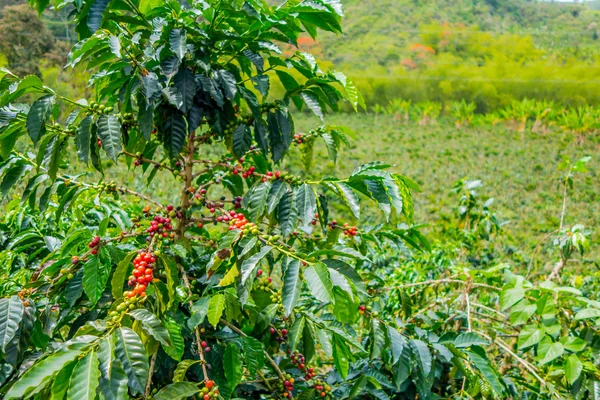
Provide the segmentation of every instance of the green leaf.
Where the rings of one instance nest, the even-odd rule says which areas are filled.
[[[177,56],[180,61],[182,60],[186,53],[186,34],[185,30],[181,29],[173,29],[169,35],[169,42],[171,50]]]
[[[288,333],[289,337],[288,345],[291,352],[295,351],[298,344],[302,335],[305,325],[306,321],[306,317],[301,317],[296,319],[290,328]]]
[[[503,289],[500,296],[500,301],[501,309],[503,310],[507,309],[511,307],[523,299],[525,292],[521,285],[513,288]]]
[[[530,317],[536,312],[537,306],[526,301],[518,302],[511,310],[510,315],[510,323],[514,325],[521,325],[527,323]]]
[[[181,382],[185,380],[186,374],[189,368],[194,365],[200,363],[200,360],[195,360],[187,359],[179,362],[179,363],[173,374],[173,382]]]
[[[106,398],[124,398],[128,389],[128,379],[121,362],[116,357],[115,351],[116,343],[114,336],[104,337],[100,342],[98,349],[99,368],[101,372],[100,389]]]
[[[107,6],[108,6],[109,0],[94,0],[89,10],[87,17],[87,25],[92,34],[93,33],[100,29],[102,21],[102,16]]]
[[[252,144],[252,135],[249,126],[244,124],[239,124],[233,134],[233,151],[236,157],[242,157],[250,148]]]
[[[390,342],[392,354],[393,364],[396,364],[399,360],[402,354],[402,352],[407,343],[406,340],[398,330],[391,326],[388,326],[388,337]]]
[[[0,187],[0,190],[3,195],[6,195],[13,186],[20,180],[24,173],[32,168],[30,165],[24,164],[21,164],[9,169],[5,174],[4,178]]]
[[[21,299],[17,296],[11,296],[13,297],[0,299],[0,349],[5,352],[7,346],[15,336],[17,332],[25,310]]]
[[[578,352],[584,350],[587,345],[586,341],[580,338],[576,337],[564,337],[560,339],[564,346],[564,349],[573,352]]]
[[[110,266],[105,264],[101,261],[99,256],[92,256],[87,263],[84,264],[83,269],[83,288],[90,301],[95,305],[101,297],[109,278]]]
[[[309,108],[313,113],[321,119],[323,119],[324,116],[323,111],[317,99],[313,94],[305,92],[300,92],[300,96],[304,102]]]
[[[191,309],[191,315],[187,323],[189,329],[193,329],[197,326],[203,322],[208,312],[208,308],[210,299],[209,297],[203,297],[194,303]]]
[[[470,350],[466,350],[465,352],[473,362],[484,378],[490,385],[496,394],[500,395],[504,393],[504,388],[498,376],[498,374],[489,361],[484,350],[479,347],[474,347]]]
[[[285,265],[283,273],[282,303],[284,308],[286,317],[290,315],[292,311],[299,299],[302,288],[302,281],[300,277],[300,273],[301,261],[296,259],[290,259]]]
[[[169,333],[166,328],[162,325],[161,321],[152,313],[145,309],[140,308],[128,312],[133,318],[141,322],[144,329],[152,336],[157,340],[165,347],[171,346]]]
[[[518,349],[524,349],[530,347],[536,344],[541,340],[543,335],[543,331],[534,325],[526,325],[519,334],[518,341]]]
[[[94,351],[91,351],[83,358],[78,362],[73,371],[70,380],[67,395],[67,399],[80,400],[94,400],[96,397],[96,391],[99,384],[100,374],[98,357]]]
[[[229,342],[226,348],[224,355],[224,359],[223,363],[224,367],[225,375],[227,379],[228,385],[232,390],[240,383],[243,376],[243,372],[242,367],[243,366],[242,357],[240,350],[235,342]]]
[[[600,317],[600,309],[594,308],[587,308],[581,310],[576,314],[574,319],[577,320],[585,319],[598,318]]]
[[[310,231],[309,227],[311,227],[311,221],[315,218],[315,214],[317,209],[316,197],[311,187],[307,184],[303,184],[297,189],[296,194],[296,206],[298,211],[298,215],[301,220],[303,224],[302,226],[305,231]]]
[[[552,343],[548,348],[546,352],[540,360],[540,364],[542,365],[548,363],[561,356],[564,354],[564,349],[563,345],[559,342],[555,342],[557,343]]]
[[[182,104],[180,109],[185,113],[189,112],[192,107],[194,101],[194,97],[196,93],[196,85],[194,75],[190,69],[186,68],[180,68],[174,77],[174,86],[179,92],[182,96]]]
[[[133,392],[144,393],[145,387],[149,373],[147,355],[143,344],[140,338],[132,329],[125,327],[120,327],[115,330],[114,334],[116,338],[116,344],[115,353],[123,365],[123,368],[128,377],[129,387]]]
[[[385,346],[386,340],[386,331],[384,325],[376,318],[371,318],[371,328],[369,336],[370,342],[370,357],[372,360],[380,357],[383,350]]]
[[[255,333],[261,333],[266,330],[276,316],[278,309],[278,304],[274,303],[268,305],[261,311],[257,317],[255,327],[254,329]]]
[[[125,282],[126,278],[131,270],[133,269],[132,263],[133,259],[137,256],[138,252],[134,250],[127,254],[125,258],[119,262],[116,268],[113,273],[111,281],[111,287],[113,298],[118,299],[122,297],[123,293],[123,289]]]
[[[241,284],[244,285],[250,276],[254,275],[257,267],[261,260],[272,250],[272,246],[263,246],[258,252],[250,257],[242,263],[241,268]]]
[[[247,217],[250,221],[259,222],[259,220],[263,215],[265,211],[269,192],[271,186],[269,182],[259,182],[252,187],[245,196],[243,200],[243,205],[248,211]]]
[[[427,377],[431,371],[432,365],[432,356],[427,344],[422,341],[418,339],[411,339],[409,342],[411,348],[417,357],[418,364],[424,376]]]
[[[272,185],[269,192],[268,197],[268,203],[267,212],[270,214],[277,208],[281,199],[288,190],[288,187],[283,180],[276,180]]]
[[[93,118],[90,116],[88,116],[82,120],[77,130],[76,145],[78,156],[80,160],[87,164],[89,159],[91,136],[91,131],[93,123]]]
[[[55,100],[55,95],[46,95],[41,97],[33,103],[29,111],[26,124],[28,133],[35,145],[46,132],[46,124],[48,119],[51,115]]]
[[[279,203],[277,216],[281,231],[284,236],[289,236],[294,230],[296,225],[297,217],[298,219],[297,210],[295,204],[295,197],[293,191],[287,191],[282,197]]]
[[[571,354],[566,358],[564,366],[565,376],[569,384],[571,385],[578,379],[581,374],[583,370],[583,365],[581,361],[577,355]]]
[[[308,285],[311,294],[320,301],[325,302],[333,302],[333,285],[330,278],[328,269],[326,265],[320,262],[317,263],[304,269],[304,277]]]
[[[169,356],[175,360],[180,361],[184,353],[185,348],[185,344],[184,340],[182,336],[182,327],[171,317],[168,316],[163,319],[163,323],[165,327],[169,333],[170,340],[172,345],[167,347],[163,347],[163,349]]]
[[[71,362],[64,367],[60,371],[56,376],[52,384],[50,395],[50,400],[63,400],[65,397],[69,388],[70,380],[73,370],[77,363],[75,362]]]
[[[189,382],[176,382],[162,388],[161,390],[154,395],[153,399],[158,400],[179,400],[186,399],[193,396],[201,391],[196,384]]]
[[[245,362],[251,377],[254,378],[256,374],[264,365],[264,353],[262,345],[258,340],[252,337],[246,336],[242,338],[242,344],[244,355]]]
[[[226,300],[224,295],[220,293],[213,295],[210,299],[208,309],[208,314],[207,312],[209,322],[215,329],[218,324],[220,319],[225,308]]]
[[[333,356],[334,364],[343,379],[346,379],[349,371],[351,356],[350,350],[343,338],[337,335],[334,335],[333,340]]]
[[[360,202],[358,196],[350,186],[344,183],[337,183],[333,185],[338,189],[338,190],[341,195],[344,202],[352,212],[355,218],[360,218]]]
[[[476,345],[488,345],[489,343],[485,340],[475,333],[472,332],[463,333],[457,336],[454,342],[455,347],[460,348],[465,348]]]
[[[184,117],[177,109],[172,109],[168,111],[164,117],[161,129],[163,138],[163,143],[171,158],[175,157],[180,153],[184,146],[187,135],[187,125]]]
[[[253,83],[255,88],[263,97],[267,96],[270,88],[270,83],[269,76],[267,75],[257,75],[250,78]]]
[[[71,349],[67,347],[62,349],[43,358],[27,370],[12,386],[5,395],[5,400],[20,399],[30,396],[41,391],[52,381],[56,374],[61,370],[69,363],[74,360],[80,355],[82,350],[78,348]]]
[[[97,124],[98,128],[97,133],[100,140],[101,140],[102,146],[108,157],[112,159],[116,163],[117,158],[122,149],[121,140],[121,125],[117,116],[113,114],[108,115],[104,114],[98,118]]]

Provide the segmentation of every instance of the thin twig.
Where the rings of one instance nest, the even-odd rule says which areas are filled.
[[[147,381],[145,391],[145,397],[149,397],[151,393],[151,389],[153,372],[154,370],[158,352],[157,350],[152,356],[150,365],[148,378]]]
[[[204,354],[201,344],[202,340],[201,339],[200,330],[197,325],[195,328],[196,343],[201,366],[204,374],[204,379],[208,379],[208,376]],[[189,280],[185,271],[181,263],[177,263],[179,269],[182,276],[182,278],[190,296],[192,295],[191,284],[190,286]],[[189,304],[191,308],[193,305],[193,303],[190,299]]]

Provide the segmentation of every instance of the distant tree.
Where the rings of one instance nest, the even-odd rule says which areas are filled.
[[[31,74],[40,75],[39,65],[39,61],[42,56],[53,49],[54,45],[54,40],[51,33],[33,10],[26,4],[8,6],[2,9],[2,17],[0,21],[0,53],[4,54],[8,62],[8,68],[14,73],[20,76]]]

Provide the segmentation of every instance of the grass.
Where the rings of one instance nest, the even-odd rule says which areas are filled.
[[[495,199],[493,208],[501,219],[510,221],[505,227],[515,246],[529,254],[541,238],[558,227],[562,196],[557,186],[563,172],[556,169],[564,155],[576,159],[589,155],[593,157],[589,173],[575,177],[575,191],[569,196],[565,221],[567,225],[582,223],[589,229],[597,226],[600,221],[595,205],[600,194],[597,164],[600,147],[597,139],[590,138],[578,146],[570,133],[542,135],[530,132],[524,134],[508,129],[504,124],[458,130],[451,121],[441,121],[434,125],[420,126],[416,123],[400,124],[390,116],[358,115],[327,116],[326,123],[347,125],[356,132],[357,138],[352,148],[344,150],[340,156],[337,175],[343,176],[362,163],[378,160],[394,164],[394,171],[409,176],[420,184],[423,192],[415,195],[415,209],[416,221],[434,227],[454,211],[458,199],[449,191],[455,181],[462,178],[483,180],[484,185],[479,194]],[[318,121],[303,115],[296,118],[296,126],[299,131],[318,125]],[[315,169],[330,173],[333,166],[328,162],[317,163]],[[321,146],[316,153],[316,160],[327,160],[326,152]],[[434,233],[435,228],[429,228],[429,233]]]

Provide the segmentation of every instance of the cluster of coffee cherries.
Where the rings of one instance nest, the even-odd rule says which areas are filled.
[[[255,171],[255,167],[254,166],[250,166],[246,171],[241,170],[242,172],[242,177],[245,179],[253,175]],[[235,175],[240,172],[239,171],[236,166],[233,171],[234,176]],[[236,172],[237,171],[239,172]]]
[[[331,230],[338,228],[343,229],[346,236],[354,236],[358,235],[358,228],[355,226],[349,226],[349,224],[344,222],[343,227],[339,227],[338,223],[335,219],[329,223],[329,225]]]
[[[294,142],[298,144],[302,144],[304,141],[303,136],[305,135],[302,133],[298,133],[293,136]]]
[[[330,394],[331,390],[331,387],[324,382],[320,380],[315,380],[313,388],[317,391],[319,397],[326,397]]]
[[[279,331],[274,327],[270,327],[269,331],[271,335],[277,342],[282,343],[288,340],[288,330],[284,328]]]
[[[311,223],[314,227],[316,225],[319,217],[319,214],[317,213],[315,213],[314,217],[311,221]]]
[[[202,341],[200,344],[200,345],[204,352],[210,352],[211,350],[211,349],[206,341]]]
[[[117,308],[109,313],[109,325],[113,325],[117,323],[121,318],[122,314],[135,309],[138,303],[143,303],[146,298],[144,297],[136,297],[128,298],[130,297],[125,297],[124,301],[116,307]]]
[[[93,113],[102,114],[108,114],[112,112],[114,108],[109,106],[110,107],[107,107],[98,103],[94,101],[90,101],[87,113],[87,115],[92,115]]]
[[[236,196],[233,200],[233,205],[235,209],[238,209],[242,207],[242,202],[243,198],[240,196]]]
[[[311,379],[314,375],[314,369],[312,368],[307,368],[306,364],[305,363],[305,358],[303,354],[298,352],[295,352],[290,355],[290,357],[292,364],[296,366],[301,372],[305,374],[305,380],[307,380]]]
[[[358,228],[355,226],[349,226],[349,224],[348,223],[344,223],[343,227],[344,231],[344,234],[347,236],[354,236],[358,235]]]
[[[167,218],[156,215],[151,222],[150,226],[146,230],[149,234],[150,239],[153,236],[158,234],[164,238],[175,235],[172,231],[173,228],[171,224],[171,218]]]
[[[101,240],[100,236],[95,236],[92,240],[88,245],[88,246],[91,250],[91,254],[95,255],[98,253],[98,249],[100,245],[100,240]]]
[[[218,387],[215,386],[214,381],[210,380],[205,381],[205,385],[201,390],[202,399],[205,400],[218,399],[219,397],[219,392]]]
[[[133,290],[124,293],[127,298],[131,298],[137,295],[145,296],[145,292],[148,285],[153,279],[154,264],[156,260],[153,254],[149,252],[140,251],[133,261],[134,269],[132,276],[129,277],[128,284],[131,287],[135,286]]]
[[[228,215],[222,216],[224,222],[229,222],[230,226],[229,225],[229,230],[242,229],[246,231],[246,227],[249,223],[244,214],[240,213],[236,213],[235,211],[230,211]],[[250,226],[254,226],[253,222]],[[221,216],[216,219],[219,220]]]
[[[218,210],[216,209],[221,209],[224,207],[224,203],[225,197],[224,198],[223,196],[221,201],[204,201],[203,203],[208,209],[210,213],[214,213]]]
[[[134,124],[135,123],[135,119],[133,114],[131,113],[123,113],[122,116],[122,124],[125,126],[130,126]]]
[[[180,219],[183,218],[183,214],[181,212],[181,206],[173,207],[175,206],[169,205],[166,208],[167,213],[170,218],[176,218]]]
[[[282,302],[282,296],[280,292],[276,291],[275,291],[271,294],[270,299],[273,304],[278,304]],[[281,307],[283,307],[282,304]]]
[[[111,193],[117,192],[119,189],[117,185],[114,181],[111,181],[107,183],[102,183],[98,185],[98,189],[101,190],[106,190],[106,192]]]
[[[295,176],[289,173],[279,171],[271,172],[273,171],[268,171],[263,178],[263,182],[266,182],[268,180],[282,180],[291,184],[298,185],[302,183],[302,182],[301,178]]]
[[[258,278],[256,282],[257,286],[257,290],[268,291],[273,287],[272,281],[272,277],[262,277],[263,273],[263,269],[259,269],[256,274],[257,278]]]
[[[294,383],[295,381],[293,377],[288,373],[284,373],[286,374],[283,374],[285,379],[279,382],[279,390],[283,391],[282,397],[285,398],[293,398]]]

